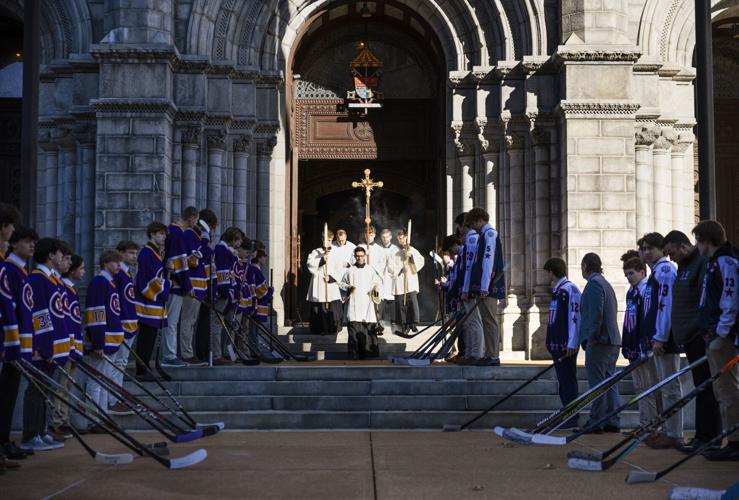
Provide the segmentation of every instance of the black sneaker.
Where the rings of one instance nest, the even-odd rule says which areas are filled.
[[[703,456],[708,460],[713,461],[739,461],[739,446],[735,447],[731,445],[716,450],[703,452]]]
[[[617,425],[607,424],[603,427],[603,431],[606,433],[620,433],[621,429]]]
[[[23,450],[18,447],[15,443],[11,441],[3,446],[5,457],[12,460],[20,460],[24,459],[28,456],[34,455],[34,452],[31,450]]]

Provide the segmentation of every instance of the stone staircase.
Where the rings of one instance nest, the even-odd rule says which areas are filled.
[[[169,385],[170,389],[197,420],[204,422],[224,421],[229,429],[273,430],[340,429],[441,429],[444,424],[461,424],[510,392],[541,369],[543,365],[506,365],[499,367],[465,367],[441,364],[424,367],[395,366],[385,363],[371,365],[346,362],[314,362],[252,367],[187,368],[169,370],[174,379]],[[476,423],[475,428],[489,429],[496,425],[529,427],[560,406],[553,371],[544,376]],[[622,415],[622,426],[634,426],[638,420],[635,407]],[[145,429],[145,424],[136,417],[124,417],[120,420],[130,429]],[[633,385],[629,381],[620,383],[622,399],[633,394]],[[578,370],[581,391],[586,389],[584,368]],[[687,428],[692,428],[692,405],[685,412]],[[154,393],[160,392],[156,384],[146,384]],[[129,383],[131,392],[143,394],[140,389]]]

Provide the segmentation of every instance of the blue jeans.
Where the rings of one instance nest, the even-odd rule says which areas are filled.
[[[593,387],[614,374],[617,360],[619,355],[619,345],[600,344],[589,339],[585,351],[586,355],[585,364],[589,386]],[[606,392],[606,394],[596,399],[592,404],[588,421],[586,427],[598,422],[607,414],[619,407],[619,393],[616,385]],[[609,424],[620,428],[620,415],[615,415],[606,422],[600,423],[600,428]]]

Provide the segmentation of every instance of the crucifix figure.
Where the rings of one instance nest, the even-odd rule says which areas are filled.
[[[369,264],[369,253],[370,243],[369,239],[371,220],[370,210],[371,206],[370,201],[371,193],[374,188],[382,188],[384,184],[382,181],[375,181],[370,177],[371,169],[364,169],[364,178],[360,181],[356,181],[352,182],[352,188],[360,188],[364,190],[366,203],[365,204],[365,228],[366,242],[368,251],[367,260]]]

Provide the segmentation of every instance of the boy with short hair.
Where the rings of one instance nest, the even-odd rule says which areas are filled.
[[[578,397],[577,370],[577,355],[579,348],[577,327],[579,322],[581,293],[578,287],[568,279],[566,274],[567,266],[562,258],[550,258],[545,264],[543,268],[547,273],[553,289],[548,318],[546,341],[547,348],[555,362],[555,370],[558,382],[560,400],[563,407]],[[561,427],[572,429],[578,426],[578,415],[574,415]]]
[[[70,341],[64,305],[65,288],[57,277],[63,268],[64,255],[62,241],[51,238],[43,238],[36,244],[33,257],[37,268],[30,274],[29,281],[33,294],[33,327],[34,331],[32,363],[39,369],[53,378],[57,364],[64,365],[70,352]],[[24,394],[22,450],[42,451],[60,448],[64,446],[63,442],[55,440],[47,431],[47,409],[45,395],[33,384],[29,384]]]
[[[717,374],[727,362],[737,355],[737,345],[739,341],[739,325],[737,319],[739,312],[739,251],[727,240],[724,228],[717,221],[707,220],[699,223],[693,230],[701,255],[708,256],[709,260],[703,282],[699,310],[699,326],[706,340],[708,360],[712,375]],[[726,430],[739,423],[739,369],[735,364],[732,369],[713,382],[713,389],[721,410],[723,429]],[[739,436],[736,432],[728,437],[728,445],[720,449],[704,454],[709,460],[732,461],[739,461]]]
[[[164,249],[168,231],[167,226],[160,222],[153,222],[148,225],[146,230],[149,241],[140,250],[137,257],[137,271],[134,283],[136,300],[135,304],[138,321],[139,331],[136,349],[138,356],[147,366],[143,366],[137,359],[136,376],[143,380],[148,380],[150,376],[147,370],[155,343],[158,332],[166,327],[168,319],[166,307],[169,297],[171,283],[168,277],[168,270],[164,261]]]
[[[232,317],[235,312],[233,301],[235,290],[235,284],[232,278],[232,271],[237,261],[236,249],[242,245],[242,232],[237,227],[229,227],[223,233],[219,242],[213,251],[216,281],[215,298],[216,302],[214,306],[227,323]],[[211,316],[211,337],[210,342],[213,359],[213,365],[224,365],[231,364],[230,360],[223,356],[223,347],[226,343],[226,337],[219,320],[215,313]]]
[[[626,310],[624,316],[622,332],[622,354],[630,363],[634,363],[649,353],[651,349],[650,340],[643,329],[644,311],[644,293],[648,282],[646,265],[641,261],[636,251],[629,251],[622,256],[623,270],[625,276],[630,285],[626,295]],[[653,363],[649,362],[642,365],[632,372],[633,383],[637,392],[642,392],[656,384],[658,381],[655,367]],[[662,404],[655,393],[638,402],[639,414],[639,424],[643,425],[651,421],[661,412]]]
[[[100,272],[93,279],[88,287],[84,315],[85,319],[86,337],[89,346],[87,363],[107,377],[112,378],[114,369],[104,360],[103,355],[112,356],[117,352],[124,337],[123,327],[121,321],[121,312],[120,297],[118,293],[115,278],[120,269],[121,256],[117,251],[109,250],[102,253],[99,260]],[[109,392],[94,379],[88,379],[87,386],[87,393],[101,408],[108,408]],[[91,432],[99,431],[95,426]]]
[[[642,327],[646,336],[650,341],[654,355],[651,361],[655,367],[658,380],[663,380],[680,370],[680,348],[674,341],[671,325],[672,297],[672,288],[677,276],[676,266],[666,258],[663,251],[664,239],[661,233],[647,233],[637,241],[641,260],[650,267],[651,271],[644,292],[644,315]],[[654,449],[677,448],[683,444],[683,415],[681,409],[665,423],[662,431],[648,438],[645,443]],[[659,391],[662,407],[667,408],[682,397],[682,387],[680,379],[675,379]]]
[[[0,442],[2,454],[11,459],[22,459],[33,452],[26,453],[10,440],[10,432],[20,381],[20,373],[12,362],[20,359],[31,360],[33,349],[33,294],[28,278],[26,263],[33,254],[38,236],[33,229],[17,226],[8,240],[9,251],[0,266],[0,333],[2,339],[0,358],[3,362],[0,378]],[[4,228],[15,222],[3,215],[4,219],[0,219],[0,225]],[[0,234],[4,234],[4,230],[0,230]]]
[[[131,270],[131,266],[135,265],[139,248],[138,244],[129,240],[124,240],[119,242],[116,248],[121,258],[119,272],[114,276],[121,307],[120,316],[124,334],[124,338],[130,346],[138,331],[138,316],[136,310],[136,299]],[[109,413],[113,415],[131,415],[130,409],[114,395],[110,393],[109,400]],[[130,353],[126,347],[120,347],[111,359],[118,368],[125,371],[128,364]],[[119,386],[123,386],[123,373],[114,369],[112,378]]]

